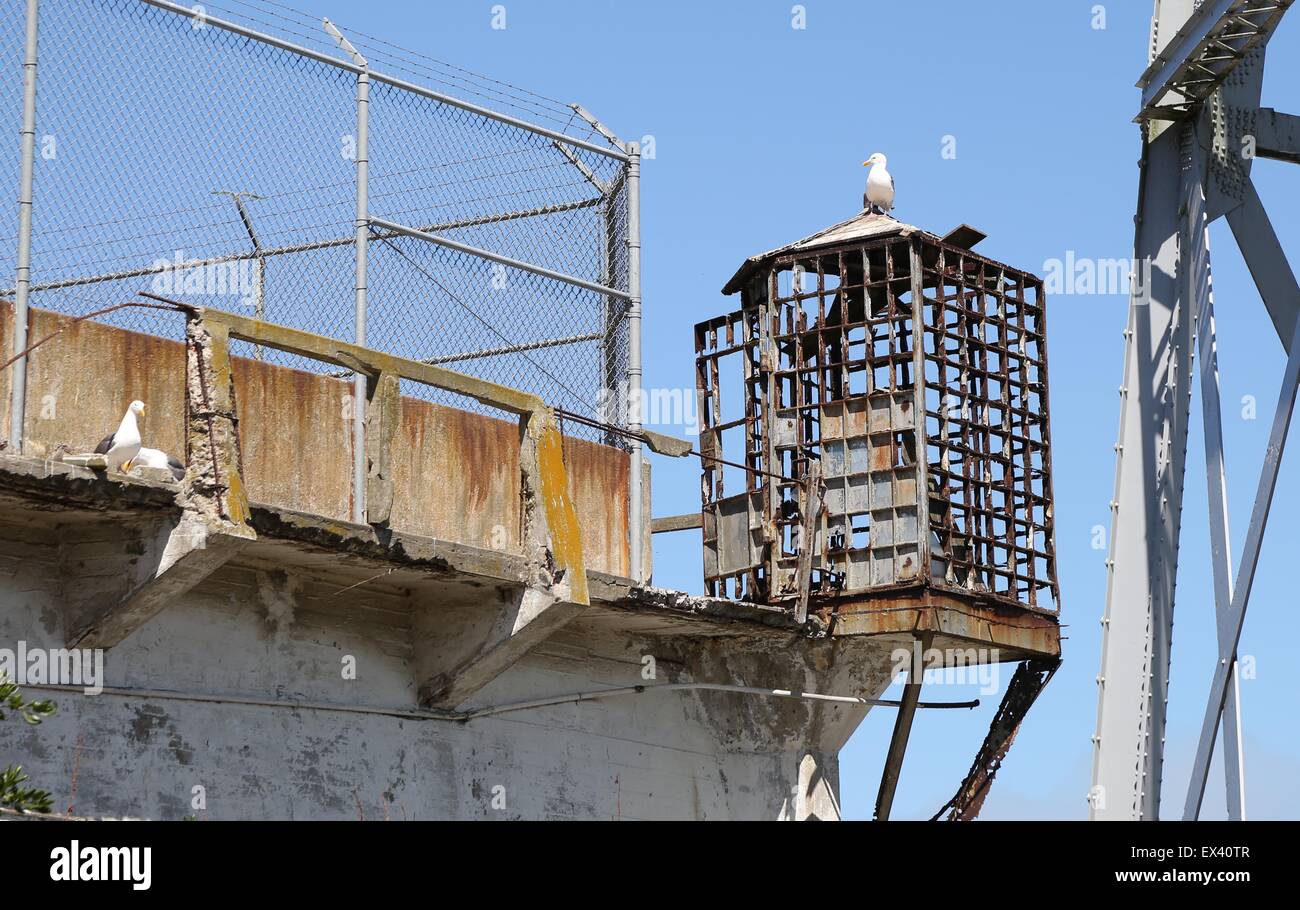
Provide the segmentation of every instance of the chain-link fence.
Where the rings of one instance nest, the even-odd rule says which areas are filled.
[[[270,0],[222,0],[191,7],[155,0],[40,0],[30,306],[78,315],[131,299],[143,290],[202,306],[233,311],[344,340],[356,338],[358,156],[365,149],[359,125],[358,73],[368,72],[368,219],[396,223],[451,244],[368,225],[366,346],[456,369],[536,393],[558,407],[617,422],[625,409],[607,406],[624,389],[629,363],[629,151],[584,111],[342,28],[367,65],[361,67],[325,33],[321,20]],[[26,4],[9,0],[0,14],[0,53],[11,74],[22,69]],[[19,229],[14,207],[4,207],[0,220],[0,297],[13,299]],[[104,318],[126,329],[180,338],[180,323],[154,311],[127,308]],[[0,113],[15,129],[22,121],[22,84],[11,80]],[[239,352],[308,371],[326,369],[295,357],[244,347]],[[0,164],[17,184],[20,155],[11,142]]]

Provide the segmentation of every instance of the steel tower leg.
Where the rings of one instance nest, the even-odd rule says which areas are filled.
[[[1110,557],[1091,800],[1094,819],[1156,819],[1159,814],[1164,731],[1191,381],[1193,323],[1202,355],[1201,380],[1218,650],[1217,662],[1183,813],[1186,819],[1197,818],[1220,723],[1225,733],[1225,774],[1229,816],[1245,817],[1236,653],[1300,379],[1300,289],[1249,178],[1254,155],[1300,162],[1300,118],[1259,107],[1265,46],[1293,0],[1155,0],[1148,68],[1139,80],[1144,141],[1134,256],[1145,279],[1136,285],[1130,302]],[[1243,553],[1233,584],[1207,226],[1225,214],[1289,357]]]
[[[1184,141],[1191,143],[1187,129],[1168,129],[1144,146],[1135,241],[1136,277],[1130,303],[1114,502],[1110,545],[1109,580],[1104,626],[1090,816],[1095,819],[1154,819],[1158,817],[1168,679],[1190,392],[1191,352],[1191,306],[1181,305],[1177,278],[1183,192]]]
[[[1231,606],[1233,585],[1222,427],[1208,225],[1202,184],[1197,179],[1189,188],[1181,264],[1186,298],[1192,301],[1193,315],[1197,328],[1197,349],[1200,355],[1199,372],[1208,497],[1209,522],[1215,605],[1220,649],[1225,647],[1223,622]],[[1245,820],[1245,803],[1243,746],[1238,718],[1240,707],[1234,651],[1231,673],[1232,685],[1223,716],[1224,762],[1227,813],[1230,820]],[[1194,148],[1192,166],[1187,172],[1190,176],[1202,174],[1199,150]]]
[[[1300,346],[1294,343],[1300,328],[1300,288],[1252,184],[1246,184],[1243,204],[1227,215],[1231,228],[1289,357],[1287,363],[1235,585],[1231,587],[1230,607],[1218,616],[1219,655],[1211,687],[1182,817],[1192,821],[1199,816],[1212,753],[1222,714],[1226,736],[1231,737],[1228,716],[1236,711],[1235,695],[1238,690],[1236,654],[1289,429],[1300,379]],[[1228,754],[1240,748],[1230,738],[1224,745]]]
[[[1300,346],[1293,346],[1288,359],[1268,444],[1230,608],[1226,615],[1219,617],[1219,656],[1207,703],[1184,810],[1184,820],[1195,820],[1199,815],[1218,727],[1227,699],[1233,664],[1253,583],[1300,383]],[[1292,331],[1300,330],[1299,320]]]

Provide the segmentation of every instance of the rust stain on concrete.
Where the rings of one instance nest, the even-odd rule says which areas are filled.
[[[542,419],[536,445],[537,469],[546,516],[552,554],[557,567],[567,571],[571,589],[570,602],[578,604],[589,604],[585,571],[572,571],[584,565],[582,532],[572,502],[565,462],[562,439],[553,414],[547,411],[538,414]]]
[[[627,538],[628,512],[629,458],[620,450],[567,436],[564,440],[564,458],[568,470],[570,493],[581,522],[584,548],[587,567],[626,577],[629,570],[629,551]]]
[[[91,321],[71,324],[67,317],[41,310],[32,310],[30,337],[35,341],[62,329],[58,336],[30,354],[24,432],[26,453],[43,457],[61,442],[82,451],[92,450],[102,437],[114,431],[131,401],[139,398],[147,406],[141,429],[145,444],[183,458],[185,363],[183,345]],[[177,316],[177,329],[183,327]]]
[[[347,381],[243,358],[232,358],[237,404],[243,449],[245,481],[250,499],[337,519],[346,519],[350,516],[351,470],[351,436],[349,414],[351,386]]]
[[[44,456],[61,443],[87,451],[116,427],[131,399],[146,402],[145,444],[184,458],[185,351],[182,343],[88,321],[70,326],[30,356],[26,434],[28,454]],[[515,553],[520,552],[520,426],[515,419],[499,419],[404,396],[393,451],[394,501],[390,525],[396,530]],[[231,357],[244,463],[244,484],[249,500],[346,521],[350,514],[352,444],[347,412],[351,382],[240,357]],[[562,451],[571,497],[577,514],[585,566],[590,570],[625,575],[628,569],[627,528],[628,453],[580,439],[564,438]],[[42,310],[32,310],[32,338],[45,337],[69,318]],[[0,300],[0,337],[7,352],[12,330],[12,306]],[[0,401],[8,402],[9,370],[0,373]],[[95,363],[113,365],[92,370]]]

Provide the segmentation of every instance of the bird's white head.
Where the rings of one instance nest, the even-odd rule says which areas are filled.
[[[863,166],[866,167],[877,165],[885,167],[887,163],[886,155],[876,152],[871,155],[867,160],[863,162]]]
[[[139,400],[133,400],[129,406],[129,412],[139,417],[145,416],[145,406],[143,402]]]

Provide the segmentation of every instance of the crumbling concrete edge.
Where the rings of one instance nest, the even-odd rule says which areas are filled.
[[[119,475],[107,480],[103,473],[54,461],[0,452],[0,491],[8,491],[59,505],[98,511],[178,509],[177,497],[182,489],[179,484]]]
[[[797,623],[792,612],[781,607],[722,599],[659,588],[633,585],[629,580],[593,573],[593,593],[603,606],[636,612],[660,612],[678,618],[723,625],[745,625],[783,631],[805,638],[822,638],[827,634],[815,616],[807,623]]]
[[[351,555],[438,577],[448,577],[465,574],[515,585],[524,585],[529,577],[526,561],[522,555],[369,526],[255,502],[251,506],[250,526],[257,532],[259,538],[290,541],[324,551]]]
[[[249,523],[260,539],[289,541],[327,552],[346,554],[437,577],[469,575],[511,585],[526,586],[531,571],[523,554],[484,548],[321,516],[253,501]],[[180,484],[128,477],[105,478],[92,470],[0,452],[0,490],[65,506],[105,512],[124,510],[179,510]],[[587,574],[591,601],[602,609],[661,614],[693,622],[784,631],[800,637],[822,637],[821,631],[796,624],[788,611],[775,607],[692,595],[664,589],[634,585],[629,578],[588,569]]]

